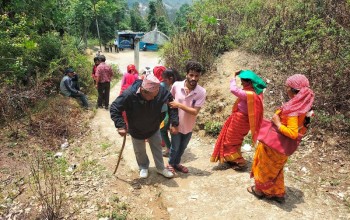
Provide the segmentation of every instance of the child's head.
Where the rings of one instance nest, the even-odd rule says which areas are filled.
[[[95,65],[98,65],[100,62],[98,57],[96,55],[96,58],[95,56],[93,60]]]
[[[168,85],[172,85],[175,81],[180,81],[181,79],[180,75],[179,74],[176,70],[172,68],[169,68],[165,70],[162,74],[163,82],[164,82]]]

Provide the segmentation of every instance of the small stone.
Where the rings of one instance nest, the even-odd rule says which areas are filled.
[[[57,152],[54,156],[55,158],[59,158],[62,157],[63,153],[61,152]]]
[[[349,170],[347,170],[342,168],[338,170],[338,173],[345,174],[349,173]]]
[[[344,197],[344,193],[340,192],[339,194],[338,192],[338,198],[339,196],[342,200]]]
[[[191,194],[190,199],[195,200],[197,200],[199,196],[197,195],[192,195]]]
[[[246,152],[250,152],[252,148],[250,144],[244,144],[242,148],[244,152],[245,151]]]
[[[303,168],[302,166],[301,171],[305,173],[307,172],[307,169],[304,167]]]
[[[65,138],[65,142],[62,144],[61,145],[61,149],[66,149],[69,145],[67,138],[66,140]]]

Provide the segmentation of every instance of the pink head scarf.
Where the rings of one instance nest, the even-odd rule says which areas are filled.
[[[282,114],[290,116],[299,116],[299,115],[307,113],[311,108],[314,100],[314,93],[309,87],[309,81],[304,75],[300,74],[295,74],[287,79],[286,81],[286,85],[294,89],[299,90],[299,91],[293,98],[283,105],[281,106]]]
[[[162,73],[167,69],[163,66],[156,66],[155,68],[154,66],[153,73],[159,80],[159,81],[163,81],[162,77]]]
[[[150,92],[154,92],[159,90],[160,84],[160,82],[157,77],[156,77],[152,74],[148,74],[150,75],[146,75],[146,76],[143,80],[141,87],[146,90]]]

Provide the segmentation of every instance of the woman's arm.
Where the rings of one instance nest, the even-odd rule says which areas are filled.
[[[231,78],[230,85],[230,90],[232,94],[233,94],[242,100],[247,100],[247,96],[245,91],[244,90],[237,87],[236,83],[236,79],[234,77],[232,80]]]
[[[292,139],[296,139],[298,136],[298,116],[287,116],[286,121],[286,125],[285,125],[281,123],[279,115],[275,114],[272,119],[273,123],[277,126],[280,132],[284,135]]]

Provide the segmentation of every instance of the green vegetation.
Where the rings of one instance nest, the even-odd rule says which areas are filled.
[[[101,146],[102,150],[105,150],[112,146],[112,144],[110,143],[103,143],[99,146]]]
[[[40,203],[42,207],[41,214],[44,218],[51,219],[58,219],[62,217],[63,213],[63,208],[67,203],[65,195],[65,190],[64,186],[65,176],[66,175],[65,171],[68,167],[68,163],[62,158],[57,159],[42,152],[37,152],[34,158],[30,164],[30,185],[31,189],[36,196],[36,200]]]
[[[175,34],[170,43],[164,47],[163,56],[167,66],[174,66],[183,71],[185,62],[189,59],[193,59],[202,63],[207,69],[211,68],[215,59],[219,54],[236,47],[255,53],[268,56],[278,61],[281,65],[276,65],[281,81],[279,88],[282,89],[284,78],[295,73],[305,74],[309,78],[316,95],[314,107],[316,112],[321,111],[330,117],[334,115],[341,115],[349,119],[350,104],[347,85],[350,78],[350,6],[349,1],[342,0],[338,1],[331,0],[321,1],[306,0],[302,1],[273,1],[249,0],[245,1],[233,0],[203,0],[194,3],[190,12],[184,16],[187,21],[185,26],[181,25],[182,32]],[[315,121],[315,126],[337,130],[339,135],[349,136],[349,120],[338,120],[342,117],[337,117],[336,122],[330,124],[328,120]]]
[[[217,137],[218,136],[220,132],[222,127],[222,123],[217,121],[209,121],[207,122],[206,122],[204,126],[204,131],[205,129],[206,133],[214,137]]]
[[[128,211],[128,204],[124,203],[126,202],[121,202],[118,196],[115,195],[108,199],[111,201],[111,207],[107,207],[103,205],[98,205],[99,209],[98,216],[99,218],[108,217],[110,218],[108,219],[119,220],[123,220],[127,219]]]

